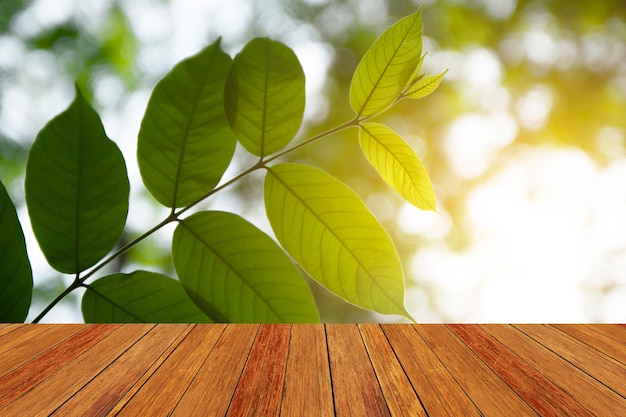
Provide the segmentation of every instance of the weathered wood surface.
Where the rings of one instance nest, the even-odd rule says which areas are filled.
[[[191,325],[179,324],[31,325],[0,325],[0,416],[195,416],[530,416],[626,416],[626,325],[379,325],[375,324],[277,325],[240,324]]]

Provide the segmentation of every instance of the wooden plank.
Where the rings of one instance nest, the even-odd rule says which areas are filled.
[[[64,340],[85,329],[85,325],[42,325],[48,327],[45,331],[38,335],[20,343],[4,354],[0,355],[0,378],[27,363],[37,357],[52,349]]]
[[[172,344],[176,345],[180,338],[190,330],[190,326],[181,324],[156,325],[143,337],[135,343],[104,370],[55,411],[52,415],[67,417],[72,416],[102,416],[109,412],[113,407],[136,382],[144,374],[149,371],[152,366],[168,349]],[[133,326],[131,323],[125,326]]]
[[[604,335],[620,343],[624,346],[626,346],[626,328],[619,326],[615,324],[595,324],[586,326],[596,332]]]
[[[335,404],[335,411],[337,416],[349,415],[364,416],[390,416],[389,412],[383,395],[358,329],[355,324],[326,324],[326,328],[331,377]]]
[[[48,330],[55,325],[16,325],[5,328],[9,330],[0,337],[0,354],[9,351],[18,345],[25,342],[34,337]]]
[[[225,328],[224,324],[214,324],[210,325],[196,325],[185,338],[150,377],[146,382],[139,387],[132,397],[127,400],[123,399],[111,410],[110,415],[125,416],[168,416],[174,408],[193,379],[196,375]]]
[[[2,327],[0,329],[0,338],[9,333],[19,328],[24,327],[35,327],[34,325],[30,325],[18,323],[2,323]]]
[[[469,396],[480,411],[485,415],[537,416],[535,412],[505,383],[464,343],[443,325],[431,325],[429,326],[419,326],[417,329],[429,346],[455,378]]]
[[[558,387],[534,369],[530,365],[476,325],[449,325],[448,327],[462,340],[495,372],[515,391],[542,416],[551,416],[558,417],[566,415],[585,416],[593,416],[589,412]]]
[[[569,324],[555,324],[550,326],[560,330],[571,337],[596,350],[601,355],[620,366],[626,366],[626,344],[617,341],[612,338],[599,333],[586,326]]]
[[[426,413],[422,406],[417,395],[391,347],[387,339],[380,326],[376,324],[362,324],[358,326],[369,356],[380,384],[384,396],[391,415],[394,416],[404,416],[427,417]]]
[[[69,398],[77,392],[141,337],[147,333],[154,325],[136,325],[128,326],[117,325],[115,330],[103,339],[65,366],[57,370],[56,372],[0,411],[0,415],[15,416],[48,416]]]
[[[81,326],[81,331],[73,335],[51,349],[27,363],[23,366],[14,370],[0,378],[0,391],[4,394],[0,398],[0,409],[45,379],[88,349],[94,344],[103,339],[117,327],[113,325],[94,325],[92,326]]]
[[[325,331],[323,326],[311,324],[297,324],[292,326],[291,331],[288,357],[285,378],[285,387],[282,400],[280,416],[305,416],[334,416],[334,409],[328,357]]]
[[[291,325],[283,324],[276,324],[272,325],[262,324],[260,328],[243,371],[232,398],[227,415],[232,416],[277,416],[280,411],[281,402],[289,344]]]
[[[522,331],[582,370],[626,398],[626,368],[619,366],[600,355],[595,350],[580,344],[576,340],[565,334],[553,328],[546,325],[516,325],[514,326]]]
[[[492,336],[525,361],[550,381],[561,388],[588,410],[598,416],[608,416],[619,415],[626,407],[626,400],[559,356],[517,329],[509,325],[482,325],[479,326]]]
[[[429,416],[477,416],[481,414],[454,378],[428,346],[416,330],[419,327],[432,325],[413,326],[393,324],[385,324],[381,326],[404,370]]]
[[[259,328],[259,324],[232,324],[227,326],[215,346],[208,354],[208,358],[204,363],[193,381],[174,410],[173,416],[181,417],[202,416],[223,416],[227,411],[230,401]]]

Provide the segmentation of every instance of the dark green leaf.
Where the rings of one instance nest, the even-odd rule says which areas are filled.
[[[153,196],[162,204],[168,207],[182,207],[194,201],[215,187],[232,159],[236,144],[236,139],[229,127],[224,111],[224,85],[231,63],[231,58],[221,50],[219,39],[198,54],[179,63],[158,83],[152,94],[140,129],[138,143],[138,163],[144,183]]]
[[[398,314],[410,318],[404,306],[404,279],[401,264],[395,247],[386,231],[355,193],[344,184],[317,168],[295,164],[280,164],[269,168],[265,183],[265,204],[269,220],[278,240],[286,251],[304,268],[309,275],[323,286],[352,304],[384,314]]]
[[[0,322],[22,322],[26,319],[31,302],[33,286],[32,272],[26,249],[23,232],[14,206],[3,184],[0,181]]]
[[[85,100],[77,87],[75,99],[68,109],[50,121],[39,133],[30,151],[26,169],[25,187],[27,204],[33,229],[42,250],[51,266],[59,271],[67,273],[78,273],[93,265],[109,252],[119,238],[123,230],[128,210],[129,183],[124,160],[119,148],[106,135],[99,116]]]
[[[197,213],[180,222],[174,234],[172,254],[175,268],[186,291],[201,309],[216,321],[229,322],[318,322],[319,318],[310,290],[300,274],[285,254],[271,238],[240,217],[230,213],[212,211]]]
[[[229,121],[241,144],[251,153],[262,157],[273,153],[285,147],[298,131],[303,117],[305,101],[305,77],[298,59],[291,49],[282,43],[265,38],[254,38],[244,48],[234,59],[225,92],[226,111]]]
[[[199,310],[186,294],[179,281],[160,274],[144,271],[136,271],[130,274],[114,274],[99,279],[90,284],[82,299],[82,312],[86,323],[125,323],[129,322],[190,323],[204,323],[212,321]]]

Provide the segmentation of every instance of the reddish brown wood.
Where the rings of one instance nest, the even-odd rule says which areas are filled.
[[[584,327],[590,328],[595,332],[606,336],[618,342],[624,346],[626,346],[626,327],[619,326],[615,324],[595,324],[591,325],[585,325]]]
[[[323,326],[310,324],[298,324],[292,325],[281,409],[280,415],[284,417],[291,416],[297,417],[302,416],[334,416],[334,409],[325,332]]]
[[[359,415],[464,416],[481,415],[574,415],[621,416],[626,409],[624,352],[626,328],[616,325],[273,325],[242,324],[156,325],[29,325],[13,324],[0,327],[0,362],[0,416],[99,415],[165,415],[186,416],[225,415]]]
[[[125,351],[136,341],[147,333],[154,325],[115,325],[116,329],[72,361],[64,366],[60,365],[50,376],[8,405],[0,410],[0,415],[13,416],[47,416],[77,392]]]
[[[620,366],[608,360],[603,356],[600,355],[593,349],[581,344],[575,339],[562,332],[547,325],[516,325],[516,327],[554,352],[596,379],[603,382],[607,386],[624,397],[626,397],[626,368]]]
[[[429,416],[476,416],[481,415],[471,400],[458,384],[451,373],[445,367],[425,342],[416,330],[419,326],[385,324],[381,326],[402,366]]]
[[[458,383],[469,396],[480,411],[486,415],[536,416],[535,412],[513,391],[464,343],[443,325],[419,326],[418,331],[433,351],[454,376]]]
[[[327,324],[326,327],[331,373],[336,415],[341,416],[345,415],[366,416],[390,416],[389,412],[383,395],[358,329],[356,325],[350,324]]]
[[[128,401],[121,400],[111,413],[120,416],[168,416],[174,408],[206,359],[209,353],[224,330],[225,325],[220,325],[210,326],[196,326],[191,331],[165,360],[155,372],[151,374],[145,383],[137,386],[137,390]]]
[[[551,325],[571,337],[576,339],[591,348],[595,349],[596,353],[614,362],[619,366],[626,365],[626,344],[615,340],[612,338],[597,332],[588,327],[584,326],[569,324]]]
[[[93,380],[86,385],[52,414],[58,416],[105,416],[124,395],[152,366],[167,349],[180,338],[181,334],[189,331],[189,325],[168,324],[153,327],[150,331],[115,360]]]
[[[81,331],[71,336],[61,343],[21,367],[16,369],[0,378],[0,392],[5,393],[0,398],[0,409],[48,377],[59,368],[70,362],[75,358],[116,329],[119,326],[113,325],[95,325],[93,326],[81,326]]]
[[[21,367],[35,358],[43,354],[74,334],[85,328],[80,325],[57,326],[55,325],[39,325],[46,327],[43,332],[33,337],[14,345],[15,346],[0,356],[0,377],[4,376],[12,371]]]
[[[566,415],[585,416],[593,416],[557,386],[548,380],[528,364],[483,330],[478,325],[449,325],[453,332],[462,340],[495,372],[515,391],[542,416],[553,416],[558,417]]]
[[[11,349],[15,346],[26,341],[32,337],[50,328],[50,325],[30,325],[28,326],[16,324],[9,324],[0,330],[0,354]]]
[[[258,330],[260,325],[254,324],[239,324],[235,325],[228,325],[213,349],[209,352],[206,360],[173,412],[173,416],[181,417],[202,416],[222,416],[226,413],[234,390],[238,382]]]
[[[280,409],[288,350],[291,325],[265,325],[261,326],[234,394],[227,415],[232,416],[271,416],[278,415]]]
[[[359,328],[366,347],[385,398],[387,405],[392,416],[403,416],[426,417],[426,414],[409,380],[391,347],[387,339],[379,325],[375,324],[361,324]]]
[[[573,365],[517,329],[509,325],[480,325],[484,330],[503,344],[554,384],[560,387],[579,403],[597,416],[609,416],[620,415],[626,407],[626,400]]]

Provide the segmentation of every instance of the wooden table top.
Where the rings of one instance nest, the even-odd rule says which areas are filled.
[[[0,416],[153,416],[157,415],[194,416],[250,415],[263,416],[481,416],[626,416],[626,325],[411,325],[345,324],[303,325],[213,324],[207,325],[165,324],[39,325],[0,324]]]

